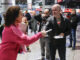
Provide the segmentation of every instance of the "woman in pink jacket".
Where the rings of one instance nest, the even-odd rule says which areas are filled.
[[[19,22],[20,24],[23,16],[23,15],[21,11],[19,6],[12,6],[9,8],[8,9],[4,17],[5,21],[5,27],[2,34],[2,43],[0,45],[0,60],[16,60],[17,56],[18,53],[21,46],[24,45],[29,45],[36,41],[40,38],[45,36],[46,35],[46,31],[42,31],[35,35],[31,37],[29,37],[19,30],[21,29],[18,28]]]

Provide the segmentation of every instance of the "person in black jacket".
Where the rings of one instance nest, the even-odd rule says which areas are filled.
[[[4,24],[2,25],[0,25],[0,36],[2,39],[2,32],[4,28]]]
[[[25,16],[27,19],[29,23],[29,28],[32,29],[31,24],[30,20],[31,22],[31,17],[30,13],[28,13],[27,9],[25,12]]]
[[[40,42],[41,50],[41,58],[42,56],[41,60],[45,60],[45,56],[46,56],[46,60],[50,60],[50,53],[49,48],[50,50],[49,45],[49,39],[47,34],[44,38],[40,38]],[[47,21],[47,20],[50,16],[50,14],[49,9],[45,9],[42,15],[42,21],[41,26],[41,30],[44,30],[45,29],[45,25]],[[46,50],[46,54],[45,52]],[[45,48],[46,48],[46,49],[45,50]]]
[[[25,12],[25,17],[27,17],[28,21],[32,18],[31,17],[30,13],[28,13],[27,9]]]
[[[42,11],[39,11],[39,14],[34,17],[39,23],[40,24],[39,27],[39,31],[40,33],[41,29],[42,18],[41,14],[42,16]]]
[[[77,24],[79,20],[78,17],[78,15],[76,15],[76,10],[74,9],[72,9],[70,21],[71,23],[71,30],[70,39],[70,43],[69,47],[72,47],[72,50],[75,50],[76,42],[76,34]],[[72,43],[73,40],[73,45]]]
[[[70,24],[69,19],[68,21],[65,17],[64,19],[63,16],[61,14],[61,6],[58,4],[56,4],[52,6],[52,13],[53,15],[52,16],[48,18],[48,22],[46,24],[46,28],[45,29],[47,30],[52,29],[52,31],[48,32],[49,39],[50,43],[49,44],[50,48],[50,52],[51,60],[55,60],[56,50],[58,50],[59,54],[60,60],[66,60],[66,37],[69,33],[70,35],[70,27],[71,29]]]
[[[0,26],[1,24],[2,18],[0,14]]]

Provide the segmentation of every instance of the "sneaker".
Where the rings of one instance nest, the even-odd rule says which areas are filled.
[[[40,59],[43,60],[45,60],[45,58]]]
[[[72,48],[72,50],[75,50],[75,48]]]
[[[51,59],[47,59],[45,60],[49,60]]]
[[[31,52],[30,48],[28,51],[27,49],[27,52]]]
[[[67,46],[70,48],[73,46],[71,45]]]

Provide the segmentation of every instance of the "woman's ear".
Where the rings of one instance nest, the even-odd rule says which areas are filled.
[[[17,24],[19,20],[18,19],[17,17],[15,21]]]

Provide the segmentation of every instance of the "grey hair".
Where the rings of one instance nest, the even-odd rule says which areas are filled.
[[[54,4],[52,7],[52,10],[55,6],[58,10],[61,10],[61,6],[58,4]]]
[[[47,11],[49,11],[49,9],[45,9],[44,12]]]

